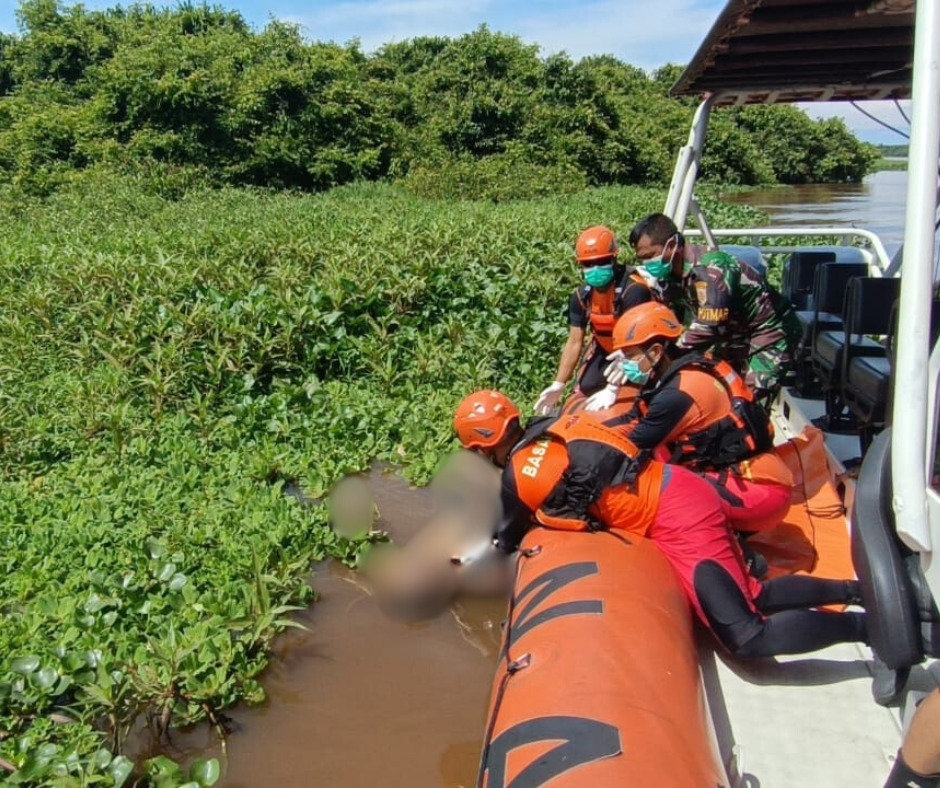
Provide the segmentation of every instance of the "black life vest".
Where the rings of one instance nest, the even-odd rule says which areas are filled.
[[[684,370],[695,369],[706,372],[721,382],[730,400],[730,413],[704,429],[692,434],[681,435],[672,442],[670,462],[696,470],[719,469],[729,467],[773,449],[774,430],[767,413],[755,400],[753,392],[728,362],[697,353],[691,353],[672,363],[655,388],[642,396],[641,413],[648,412],[649,403],[660,390]]]
[[[534,443],[549,440],[563,445],[569,461],[560,477],[527,472],[527,466],[523,466],[514,476],[517,497],[533,510],[537,520],[547,526],[569,530],[594,530],[601,526],[588,513],[589,507],[598,500],[606,488],[621,485],[635,490],[638,477],[650,459],[650,453],[639,449],[627,438],[587,417],[575,415],[545,420],[530,426],[521,440],[513,449],[511,457],[523,452]],[[532,450],[536,455],[545,455],[545,449]]]

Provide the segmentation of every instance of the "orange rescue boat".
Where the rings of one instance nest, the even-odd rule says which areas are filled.
[[[478,784],[487,788],[534,786],[655,786],[659,788],[728,785],[709,724],[701,683],[690,608],[670,566],[650,541],[610,532],[578,533],[535,528],[527,534],[522,544],[501,659],[493,688]]]

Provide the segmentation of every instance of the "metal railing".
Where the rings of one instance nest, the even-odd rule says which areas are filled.
[[[803,226],[797,227],[790,227],[775,227],[711,229],[711,234],[717,238],[735,238],[758,248],[764,253],[771,254],[789,253],[805,247],[805,244],[783,245],[776,244],[765,246],[760,242],[767,238],[805,238],[834,237],[844,240],[842,245],[850,247],[855,245],[844,241],[855,239],[864,242],[865,246],[858,247],[863,254],[869,256],[868,263],[876,265],[881,271],[888,270],[892,260],[877,233],[868,230],[852,227]],[[683,234],[687,238],[703,238],[702,231],[695,229],[686,229]]]

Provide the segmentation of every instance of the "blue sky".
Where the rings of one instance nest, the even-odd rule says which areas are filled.
[[[649,70],[670,62],[688,62],[723,7],[725,0],[306,0],[267,0],[259,3],[248,0],[215,0],[219,5],[239,11],[249,23],[261,29],[271,17],[299,24],[307,38],[345,43],[357,38],[367,53],[386,43],[424,35],[458,36],[486,23],[494,30],[512,34],[541,47],[544,54],[565,50],[572,58],[609,53],[623,61]],[[823,105],[806,108],[813,116],[841,115],[857,134],[870,142],[903,143],[899,136],[884,130],[848,106]],[[17,32],[15,0],[0,0],[0,32]],[[906,126],[889,102],[869,102],[866,108],[895,125]],[[114,0],[85,0],[86,9],[101,9],[120,4]],[[152,0],[156,6],[174,4]]]

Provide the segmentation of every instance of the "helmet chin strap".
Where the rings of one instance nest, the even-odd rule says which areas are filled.
[[[659,345],[660,351],[658,356],[655,361],[649,356],[649,349],[644,351],[644,355],[650,363],[651,367],[651,372],[654,376],[667,366],[669,362],[669,358],[666,349],[666,345],[660,341]]]

